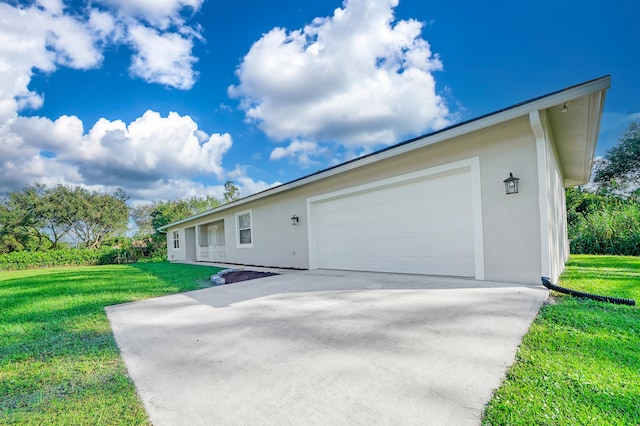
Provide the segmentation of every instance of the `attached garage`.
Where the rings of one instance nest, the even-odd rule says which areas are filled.
[[[483,279],[482,222],[479,186],[474,184],[474,176],[478,176],[478,158],[474,158],[395,177],[311,198],[308,201],[311,268],[317,268],[459,276]]]

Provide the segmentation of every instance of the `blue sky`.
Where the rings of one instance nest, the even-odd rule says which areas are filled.
[[[77,185],[109,192],[121,186],[135,203],[209,194],[220,197],[226,180],[234,180],[244,196],[375,150],[560,89],[608,74],[613,80],[606,101],[597,155],[612,147],[631,121],[640,119],[640,60],[635,51],[640,44],[640,3],[635,0],[600,1],[544,0],[535,3],[506,1],[431,2],[420,0],[362,0],[312,2],[296,0],[255,1],[175,0],[11,1],[0,2],[0,194],[34,183]]]

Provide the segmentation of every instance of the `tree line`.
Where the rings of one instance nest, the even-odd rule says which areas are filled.
[[[113,193],[103,193],[79,187],[73,188],[61,185],[51,188],[41,184],[37,184],[10,193],[0,205],[0,252],[24,251],[40,251],[59,248],[64,237],[72,235],[82,246],[92,249],[99,248],[107,237],[126,231],[129,216],[128,197],[120,188]]]
[[[165,236],[157,231],[158,227],[193,215],[239,198],[239,189],[230,181],[225,184],[224,198],[220,200],[211,196],[155,202],[131,207],[127,204],[129,197],[121,188],[111,193],[91,190],[80,187],[73,188],[63,185],[48,187],[42,184],[29,185],[20,190],[10,193],[0,201],[0,253],[8,253],[25,251],[38,252],[74,247],[96,250],[105,245],[119,246],[135,243],[149,254],[161,257],[166,249]],[[138,230],[132,238],[125,237],[131,220]]]
[[[594,168],[593,181],[590,185],[580,188],[571,188],[567,190],[567,210],[568,230],[572,253],[627,255],[640,256],[640,122],[633,122],[619,139],[619,143],[608,151],[603,158],[596,161]]]

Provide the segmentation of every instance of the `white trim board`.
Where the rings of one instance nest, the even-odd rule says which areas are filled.
[[[536,152],[538,183],[538,201],[540,221],[539,224],[540,230],[539,230],[541,249],[541,276],[550,276],[551,270],[550,238],[549,233],[550,222],[549,215],[548,182],[547,141],[542,121],[540,111],[532,111],[529,115],[531,128],[534,134],[536,141]]]

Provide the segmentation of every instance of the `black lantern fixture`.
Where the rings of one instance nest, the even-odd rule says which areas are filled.
[[[505,185],[505,190],[507,195],[519,193],[519,178],[513,176],[513,173],[509,173],[509,177],[503,181]]]
[[[294,214],[291,218],[291,224],[294,226],[298,224],[299,222],[299,218],[298,216]]]

